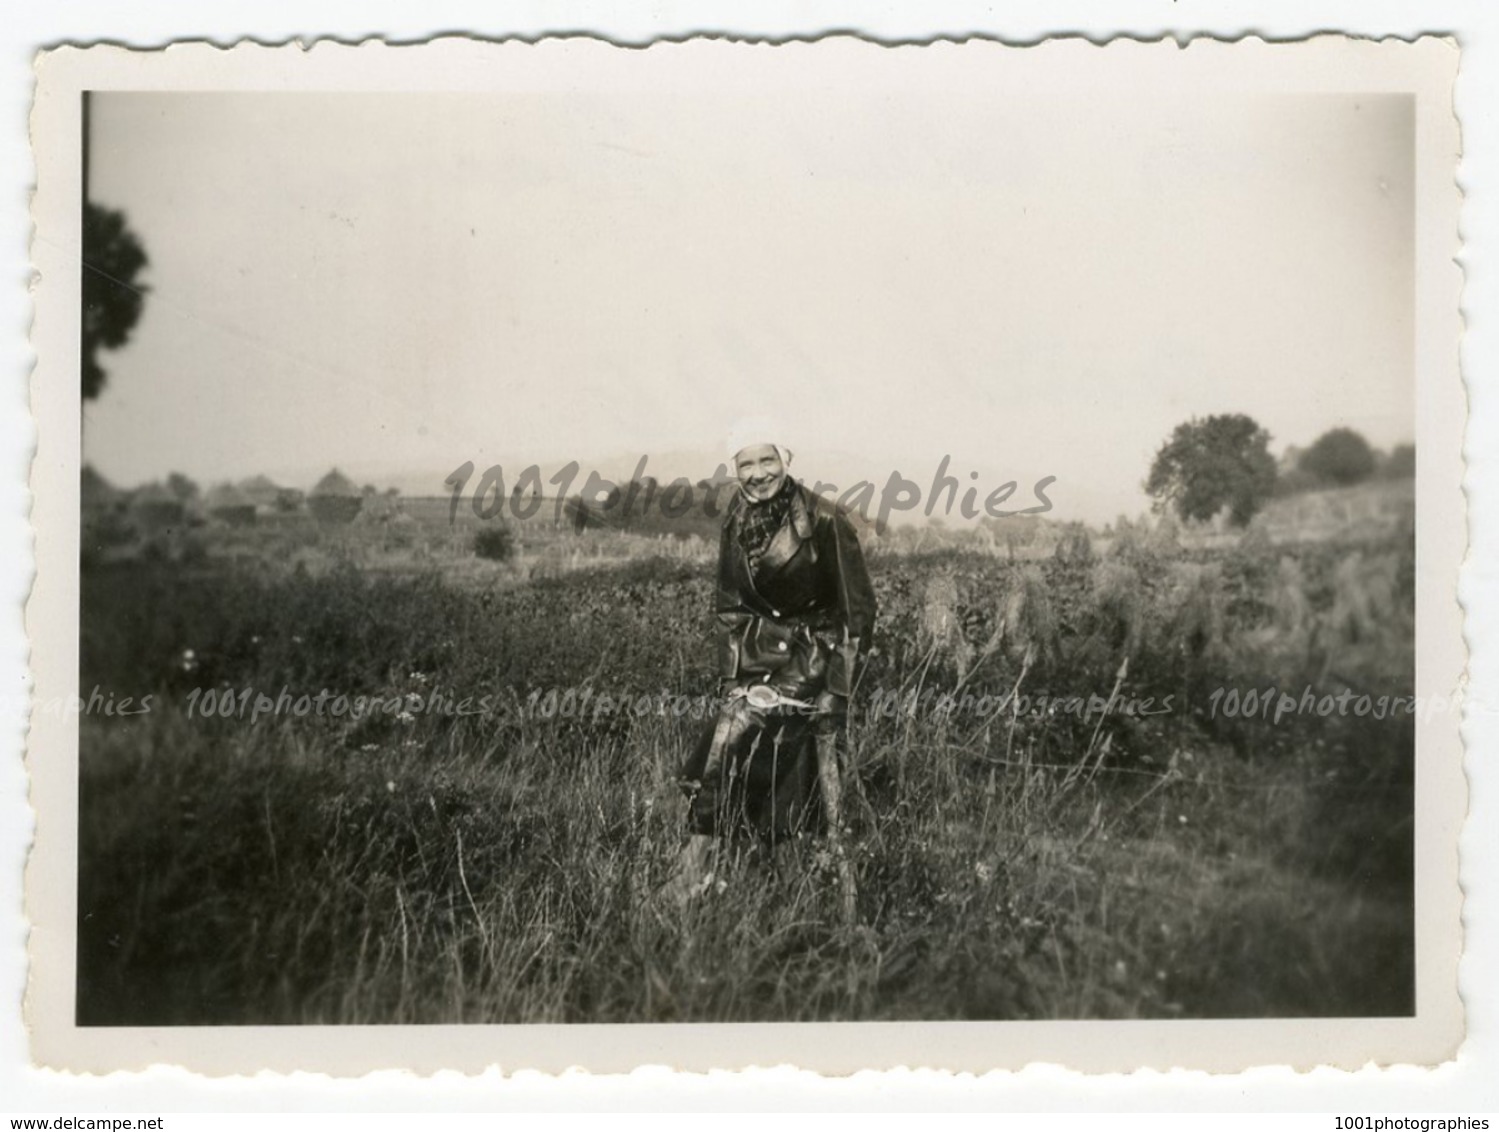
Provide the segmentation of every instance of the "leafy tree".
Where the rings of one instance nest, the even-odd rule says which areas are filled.
[[[147,289],[136,278],[149,261],[136,236],[127,226],[124,214],[87,202],[84,207],[82,242],[81,390],[85,401],[98,397],[108,376],[98,360],[102,349],[116,349],[125,343],[141,314]]]
[[[1380,472],[1385,478],[1392,479],[1413,478],[1415,474],[1415,449],[1412,444],[1396,445],[1391,451]]]
[[[655,476],[646,475],[638,479],[632,479],[611,498],[623,505],[616,515],[617,519],[627,524],[634,520],[646,518],[653,512],[659,513],[661,494],[659,484]],[[617,505],[614,501],[607,504],[611,510]]]
[[[1343,486],[1354,484],[1367,479],[1373,474],[1376,463],[1374,451],[1363,436],[1354,430],[1340,427],[1328,431],[1318,438],[1299,459],[1298,467],[1323,482]]]
[[[187,476],[179,472],[174,471],[169,474],[166,481],[166,486],[169,492],[179,501],[185,504],[190,502],[198,497],[200,492],[199,486]]]
[[[1276,477],[1276,464],[1268,449],[1270,434],[1245,414],[1221,414],[1180,424],[1156,455],[1145,488],[1154,499],[1158,510],[1173,510],[1186,520],[1209,520],[1227,506],[1233,524],[1245,526],[1272,493]]]

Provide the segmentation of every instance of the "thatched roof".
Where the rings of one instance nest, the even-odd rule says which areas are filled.
[[[182,501],[158,481],[154,481],[136,490],[132,496],[131,503],[136,506],[173,504],[180,506]]]
[[[360,513],[361,520],[370,521],[387,521],[394,515],[400,512],[401,504],[398,498],[388,495],[364,496]]]
[[[335,467],[317,483],[309,494],[312,498],[325,497],[348,497],[359,498],[361,494],[359,487]]]
[[[210,490],[204,498],[204,508],[210,512],[229,509],[237,509],[255,506],[254,501],[244,490],[230,483],[223,483]]]
[[[282,488],[267,476],[263,474],[258,474],[241,481],[237,488],[253,503],[259,505],[265,505],[274,504]]]

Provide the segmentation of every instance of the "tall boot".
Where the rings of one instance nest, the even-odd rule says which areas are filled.
[[[815,736],[820,790],[827,820],[828,842],[839,881],[844,922],[851,926],[857,922],[857,888],[852,866],[846,853],[843,838],[842,786],[837,757],[838,734],[834,729],[820,728]]]

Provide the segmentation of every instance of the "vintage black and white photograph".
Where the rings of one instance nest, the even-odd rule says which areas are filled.
[[[1174,47],[1122,69],[1084,42],[1052,55],[1067,82],[1032,83],[1038,62],[986,45],[656,48],[628,53],[593,42],[539,64],[495,64],[495,84],[135,83],[79,91],[74,231],[77,254],[76,689],[36,709],[77,730],[71,1025],[81,1032],[126,1027],[1409,1019],[1454,997],[1452,953],[1424,985],[1417,962],[1423,898],[1454,932],[1447,888],[1418,878],[1453,863],[1422,850],[1421,763],[1456,751],[1461,665],[1423,667],[1417,636],[1428,588],[1451,601],[1456,477],[1448,408],[1461,400],[1447,320],[1421,363],[1422,223],[1447,252],[1452,214],[1420,220],[1423,176],[1453,208],[1452,165],[1419,168],[1428,82],[1269,82],[1295,45],[1259,45],[1236,84]],[[1384,73],[1452,74],[1441,44],[1391,44]],[[1460,647],[1445,608],[1422,647]]]

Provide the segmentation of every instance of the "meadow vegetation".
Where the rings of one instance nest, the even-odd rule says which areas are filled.
[[[81,690],[152,697],[149,712],[80,719],[79,1021],[85,1024],[728,1021],[1393,1015],[1413,1010],[1412,718],[1307,711],[1229,718],[1225,690],[1409,695],[1413,688],[1414,544],[1410,533],[1290,544],[1247,535],[1230,545],[1193,549],[1170,528],[1123,525],[1105,542],[1077,530],[1038,557],[990,545],[872,547],[881,618],[848,734],[850,843],[860,887],[859,923],[841,922],[836,881],[818,844],[790,844],[773,856],[723,848],[709,892],[683,909],[653,902],[683,839],[682,801],[674,780],[711,696],[711,547],[632,542],[630,555],[588,562],[588,532],[504,561],[475,559],[470,530],[435,548],[419,531],[394,529],[386,557],[363,562],[333,535],[318,559],[270,549],[266,530],[225,534],[222,552],[89,563],[82,576]],[[248,718],[258,694],[291,699],[323,690],[380,704],[357,715],[273,710]],[[570,553],[573,569],[537,568]]]

